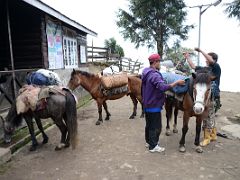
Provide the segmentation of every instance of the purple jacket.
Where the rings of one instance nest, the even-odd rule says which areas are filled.
[[[165,100],[165,96],[164,92],[170,89],[171,88],[170,85],[169,85],[165,83],[161,74],[159,71],[153,68],[149,67],[144,69],[142,75],[142,92],[143,104],[144,108],[162,108],[162,107],[164,104]]]

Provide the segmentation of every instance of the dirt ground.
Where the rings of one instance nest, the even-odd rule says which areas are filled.
[[[94,125],[98,116],[96,104],[94,101],[87,106],[78,110],[78,118],[79,122],[78,127],[79,132],[78,134],[79,142],[77,147],[74,151],[70,148],[59,151],[54,151],[55,146],[59,141],[60,133],[56,127],[46,133],[50,138],[49,143],[38,148],[37,152],[28,152],[29,145],[25,146],[17,153],[13,156],[12,160],[2,167],[0,178],[2,180],[39,180],[76,180],[80,179],[87,180],[125,180],[129,179],[136,180],[164,179],[172,180],[211,179],[226,180],[239,179],[240,173],[240,158],[239,153],[240,145],[240,141],[232,137],[229,139],[218,137],[217,142],[212,142],[208,147],[204,148],[204,153],[198,154],[195,150],[194,142],[195,132],[195,122],[192,118],[190,122],[190,127],[186,137],[186,153],[180,153],[178,150],[178,144],[181,134],[181,112],[179,116],[178,134],[174,134],[169,137],[165,136],[165,123],[166,119],[163,113],[163,131],[160,137],[160,144],[166,147],[165,153],[151,153],[145,148],[144,133],[145,120],[139,118],[140,112],[140,108],[138,108],[138,116],[133,120],[128,119],[131,113],[132,106],[129,96],[118,100],[108,102],[109,109],[112,115],[111,120],[106,122],[99,126]],[[219,112],[217,118],[217,126],[220,131],[222,126],[233,123],[228,121],[227,117],[239,114],[240,97],[240,93],[234,93],[222,92],[222,102],[223,106]],[[40,136],[39,141],[42,141]]]

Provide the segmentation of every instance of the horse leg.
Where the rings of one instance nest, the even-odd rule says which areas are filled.
[[[180,144],[179,149],[180,152],[184,152],[186,151],[185,146],[185,137],[188,130],[188,128],[189,116],[187,116],[184,112],[183,118],[183,122],[182,135],[181,139],[179,143]]]
[[[53,119],[59,129],[61,133],[61,139],[60,144],[55,147],[56,152],[58,150],[60,150],[65,147],[69,145],[66,144],[66,137],[68,130],[67,132],[67,127],[63,122],[61,118],[59,120],[59,118],[57,119]]]
[[[170,133],[170,127],[169,122],[171,119],[173,107],[172,108],[171,98],[170,100],[168,96],[165,102],[166,117],[167,122],[166,125],[166,134],[165,132],[166,136],[170,136],[171,131]]]
[[[129,119],[134,119],[135,115],[136,117],[137,111],[136,113],[137,108],[137,104],[138,102],[136,98],[133,94],[130,94],[130,96],[134,106],[133,107],[133,112],[131,116],[130,115]]]
[[[195,140],[194,144],[196,145],[196,150],[198,153],[202,153],[203,151],[202,147],[200,145],[200,139],[201,127],[201,123],[202,121],[200,117],[197,117],[196,120],[196,133]]]
[[[96,125],[100,125],[103,121],[102,116],[102,104],[104,104],[100,101],[97,101],[98,109],[99,117],[96,123]]]
[[[173,133],[178,133],[177,124],[178,108],[175,106],[174,113],[174,122],[173,129]]]
[[[49,139],[47,135],[46,135],[42,126],[41,119],[36,117],[35,116],[35,120],[37,125],[39,129],[42,134],[43,139],[42,144],[44,144],[48,143],[48,139]]]
[[[111,115],[108,110],[107,104],[105,100],[103,103],[103,107],[104,107],[106,113],[106,117],[105,120],[109,120]]]
[[[141,105],[141,108],[142,112],[140,118],[144,118],[145,114],[144,113],[144,108],[142,103],[140,101]]]
[[[24,116],[24,118],[27,124],[31,138],[32,142],[31,148],[30,146],[29,151],[35,151],[38,145],[37,138],[36,140],[34,129],[32,118],[33,117],[28,117]]]

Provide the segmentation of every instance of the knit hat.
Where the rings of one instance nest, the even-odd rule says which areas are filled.
[[[158,54],[153,54],[151,55],[150,55],[148,59],[150,63],[151,62],[152,62],[160,60],[160,55]]]

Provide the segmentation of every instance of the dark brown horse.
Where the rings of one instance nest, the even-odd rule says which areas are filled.
[[[76,70],[73,69],[70,80],[69,79],[68,87],[72,90],[76,89],[80,85],[91,94],[92,98],[96,100],[98,107],[99,118],[98,119],[96,123],[96,125],[100,125],[101,122],[103,122],[102,115],[102,105],[104,108],[106,113],[106,117],[105,120],[109,120],[111,115],[108,110],[107,104],[106,101],[109,100],[113,100],[118,99],[126,95],[130,95],[131,98],[134,105],[132,114],[129,119],[133,119],[136,115],[137,106],[138,100],[141,104],[142,101],[141,96],[141,80],[139,77],[135,76],[128,76],[128,91],[114,95],[109,95],[109,96],[104,94],[103,91],[101,83],[101,78],[97,75],[89,73],[84,71]],[[143,106],[142,108],[142,112],[141,117],[143,117]]]
[[[176,108],[175,117],[177,114],[178,109],[183,111],[183,120],[182,135],[181,139],[179,143],[180,144],[179,149],[180,152],[184,152],[186,151],[185,144],[185,137],[188,130],[188,125],[190,117],[195,116],[196,118],[196,131],[195,140],[194,144],[196,145],[196,151],[200,153],[203,152],[203,151],[200,145],[200,140],[201,124],[203,119],[207,118],[208,114],[209,106],[211,102],[211,81],[215,78],[210,72],[209,74],[209,70],[204,69],[200,71],[199,70],[196,74],[192,74],[192,79],[189,81],[193,83],[190,83],[190,89],[193,89],[191,94],[191,90],[187,92],[184,96],[183,102],[177,102],[176,99],[172,100],[169,98],[166,99],[166,104],[165,106],[167,117],[170,117],[170,113],[172,113],[172,109],[174,105]]]
[[[4,139],[7,143],[11,142],[11,137],[16,127],[21,124],[23,118],[25,119],[31,136],[32,144],[29,150],[32,151],[36,150],[38,143],[35,135],[33,123],[33,118],[34,118],[40,131],[41,131],[43,139],[42,143],[44,144],[48,142],[48,138],[44,131],[42,126],[41,119],[52,118],[56,125],[59,129],[61,133],[61,140],[60,144],[56,146],[55,150],[60,150],[64,147],[69,147],[71,144],[74,149],[77,142],[77,112],[75,98],[69,90],[62,90],[66,93],[65,96],[61,94],[51,94],[46,100],[46,105],[45,109],[32,111],[31,109],[24,113],[18,114],[17,111],[16,100],[12,105],[4,122]]]

